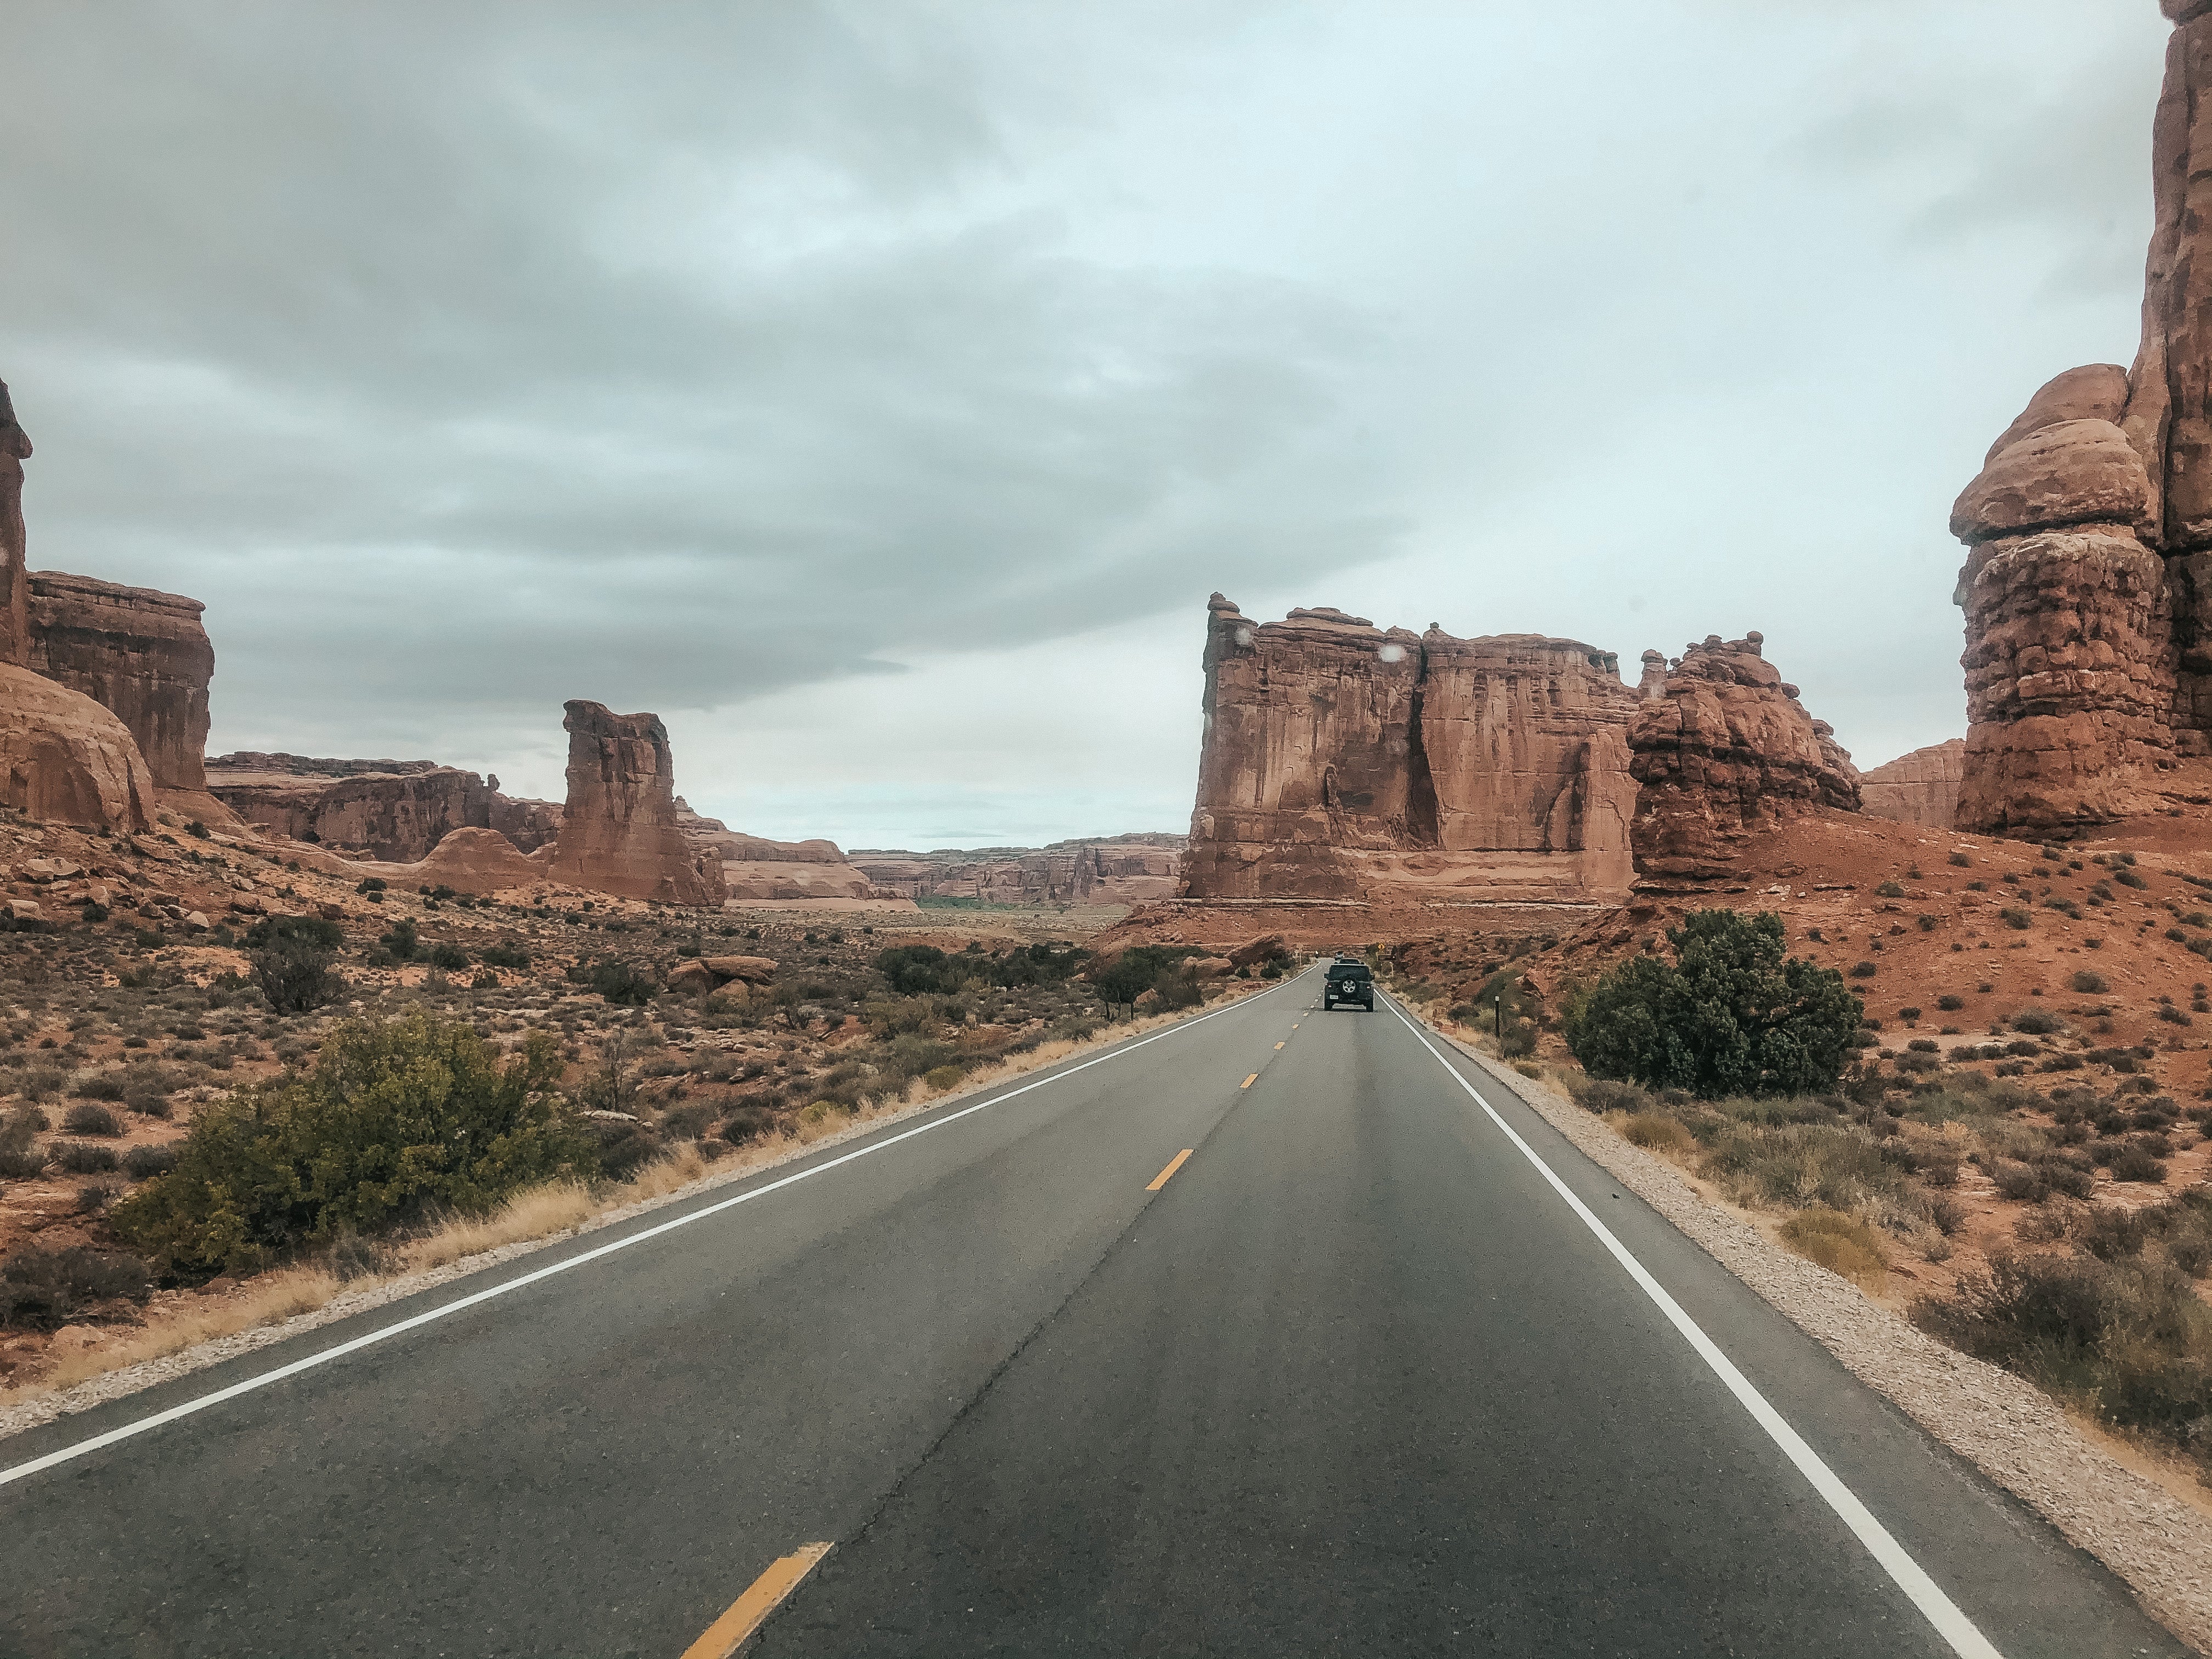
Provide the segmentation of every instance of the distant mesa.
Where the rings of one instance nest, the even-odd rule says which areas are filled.
[[[918,852],[899,849],[854,849],[848,860],[879,891],[915,901],[938,899],[1012,906],[1127,906],[1174,896],[1181,884],[1180,862],[1187,838],[1180,834],[1139,833],[1056,842],[1042,848],[994,848]]]

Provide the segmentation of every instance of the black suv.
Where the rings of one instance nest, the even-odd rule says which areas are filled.
[[[1356,1004],[1369,1012],[1374,1011],[1374,983],[1370,970],[1364,962],[1342,958],[1329,965],[1324,989],[1324,1011],[1333,1010],[1340,1004]]]

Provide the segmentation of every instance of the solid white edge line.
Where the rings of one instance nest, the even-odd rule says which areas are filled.
[[[1936,1583],[1856,1497],[1637,1259],[1420,1030],[1393,998],[1386,997],[1391,1010],[1561,1197],[1692,1347],[1927,1619],[1941,1638],[1963,1659],[2002,1659],[2002,1654]]]
[[[1252,1005],[1293,980],[1286,979],[1267,990],[1116,1048],[1113,1050],[770,1182],[348,1340],[294,1362],[0,1471],[2,1487],[413,1330],[757,1200],[1095,1066],[1122,1057],[1152,1043],[1188,1030],[1205,1021]]]

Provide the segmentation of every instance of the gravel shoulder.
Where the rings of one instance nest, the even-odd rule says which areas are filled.
[[[1946,1348],[1838,1276],[1783,1249],[1706,1199],[1667,1162],[1629,1143],[1562,1095],[1431,1027],[1761,1297],[1942,1443],[2047,1519],[2069,1541],[2096,1557],[2130,1585],[2152,1614],[2199,1650],[2212,1651],[2212,1521],[2090,1443],[2049,1397],[2020,1377]]]

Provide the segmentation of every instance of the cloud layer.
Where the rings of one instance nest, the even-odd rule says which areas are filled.
[[[24,9],[0,61],[0,369],[33,435],[32,560],[202,597],[219,650],[216,745],[434,756],[557,791],[559,702],[579,695],[668,716],[691,798],[762,832],[1002,841],[1176,824],[1194,776],[1199,605],[1218,586],[1256,611],[1324,602],[1419,626],[1570,633],[1623,651],[1755,625],[1867,763],[1960,727],[1947,501],[2033,386],[2075,362],[2130,354],[2161,27],[2154,6],[1680,6],[1285,8],[787,3],[764,7],[128,5]]]

